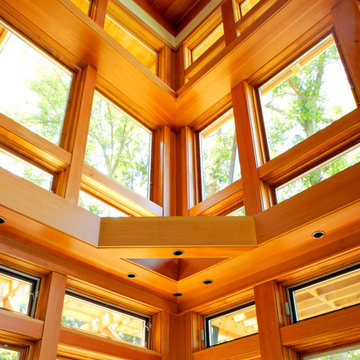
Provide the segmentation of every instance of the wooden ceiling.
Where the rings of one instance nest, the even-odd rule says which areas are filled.
[[[170,31],[175,34],[179,33],[197,14],[212,0],[135,0],[135,2]]]

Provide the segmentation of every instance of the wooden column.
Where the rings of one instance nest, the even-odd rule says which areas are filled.
[[[152,195],[152,200],[159,205],[163,207],[163,216],[170,216],[175,215],[175,165],[176,161],[175,156],[175,144],[176,138],[174,133],[166,125],[156,131],[154,138],[154,161]]]
[[[104,27],[108,2],[108,0],[94,0],[93,3],[90,16],[99,26]]]
[[[57,354],[57,348],[61,325],[61,320],[63,304],[65,294],[67,277],[66,276],[55,272],[51,272],[46,279],[46,288],[43,295],[41,303],[39,303],[39,318],[44,321],[42,336],[42,338],[36,345],[34,353],[34,359],[39,360],[56,360]]]
[[[193,353],[201,350],[201,343],[200,332],[202,328],[201,323],[202,325],[202,320],[201,316],[196,313],[191,311],[192,312],[185,313],[183,316],[185,324],[184,323],[185,345],[185,355],[184,360],[192,360],[193,356]]]
[[[83,71],[79,92],[75,98],[78,99],[77,110],[75,116],[74,126],[69,136],[70,138],[68,146],[68,150],[72,152],[72,157],[70,165],[66,171],[61,174],[57,186],[56,193],[64,197],[74,203],[78,202],[80,188],[84,162],[87,138],[89,129],[90,119],[96,82],[97,71],[89,65]]]
[[[181,45],[177,50],[175,56],[175,89],[176,91],[180,89],[185,83],[185,49],[184,45]]]
[[[177,177],[176,175],[177,183],[177,215],[188,216],[188,210],[195,205],[196,193],[196,181],[195,176],[194,151],[195,133],[186,125],[177,136]]]
[[[261,360],[296,360],[298,355],[282,345],[280,331],[280,327],[284,325],[284,318],[281,310],[282,302],[282,298],[280,295],[280,289],[276,282],[272,281],[254,287],[255,293],[255,298],[257,319],[259,330],[259,335],[261,354]]]
[[[355,88],[354,91],[356,95],[358,103],[360,99],[360,24],[360,13],[358,10],[357,5],[359,5],[359,0],[357,0],[357,4],[356,4],[354,0],[344,0],[333,8],[332,12],[334,20],[336,34],[352,81]]]
[[[241,169],[243,192],[246,215],[254,215],[262,211],[261,182],[260,182],[256,163],[250,123],[253,117],[251,100],[249,97],[247,82],[243,82],[232,89],[232,95],[234,115],[239,156]]]
[[[169,46],[165,46],[159,51],[158,73],[159,78],[165,82],[168,86],[174,89],[175,87],[175,53]]]
[[[152,316],[152,324],[151,345],[151,349],[161,353],[161,360],[170,360],[170,350],[171,352],[170,343],[170,319],[171,315],[167,312],[162,311]]]
[[[226,46],[230,44],[231,42],[237,38],[237,34],[235,18],[234,14],[233,1],[234,0],[226,0],[226,1],[222,3],[221,7],[222,17],[224,29],[224,34],[225,42]]]

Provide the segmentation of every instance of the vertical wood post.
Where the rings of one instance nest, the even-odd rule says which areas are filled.
[[[236,25],[234,11],[233,4],[233,0],[226,0],[226,1],[222,3],[221,8],[222,17],[224,30],[224,34],[225,42],[226,46],[230,44],[232,41],[236,39],[237,35]]]
[[[262,211],[261,183],[258,174],[255,157],[250,121],[252,120],[251,105],[247,91],[247,84],[244,81],[232,89],[232,95],[236,135],[241,169],[244,199],[246,215],[254,215]]]
[[[78,95],[79,102],[75,118],[76,118],[75,125],[71,133],[75,135],[70,140],[69,149],[72,153],[72,157],[70,165],[62,175],[59,180],[57,186],[56,193],[64,197],[70,201],[76,203],[78,202],[80,187],[85,155],[86,145],[89,128],[92,105],[96,82],[96,77],[97,73],[95,69],[87,65],[82,74],[81,85]]]
[[[175,56],[175,90],[179,90],[185,83],[185,49],[184,45],[181,45],[177,50]]]
[[[259,330],[259,336],[261,352],[261,360],[297,360],[297,354],[282,346],[280,332],[280,327],[284,325],[284,319],[282,315],[281,307],[282,305],[280,293],[280,289],[276,282],[272,281],[254,287],[255,293],[255,298],[257,319]]]
[[[61,325],[61,319],[67,279],[66,276],[55,272],[51,272],[46,279],[46,287],[44,296],[41,303],[39,305],[39,318],[44,321],[42,338],[36,345],[34,353],[34,358],[37,360],[56,360],[58,343]]]
[[[165,46],[159,51],[158,74],[159,78],[164,81],[167,85],[174,89],[175,87],[175,53],[169,46]]]
[[[92,6],[92,10],[90,15],[93,20],[101,27],[103,28],[105,23],[106,14],[108,2],[108,0],[94,0],[94,2]]]

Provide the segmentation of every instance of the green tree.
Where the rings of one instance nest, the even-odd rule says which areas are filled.
[[[19,352],[10,350],[8,350],[0,348],[0,360],[18,360],[19,358]]]

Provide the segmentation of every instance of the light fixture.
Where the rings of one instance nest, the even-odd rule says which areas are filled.
[[[182,293],[174,293],[173,295],[174,297],[178,297],[182,296]]]
[[[325,232],[321,230],[317,230],[319,231],[315,231],[312,235],[313,238],[317,239],[322,238],[325,234]]]
[[[176,256],[180,256],[184,254],[184,251],[180,250],[175,250],[174,252],[173,250],[173,255]]]
[[[133,279],[137,277],[137,275],[133,273],[128,273],[127,276],[129,279]]]
[[[204,280],[203,283],[203,284],[208,285],[212,284],[213,282],[213,280],[207,279],[208,280]]]
[[[0,224],[4,224],[5,222],[5,218],[1,217],[0,218]]]

